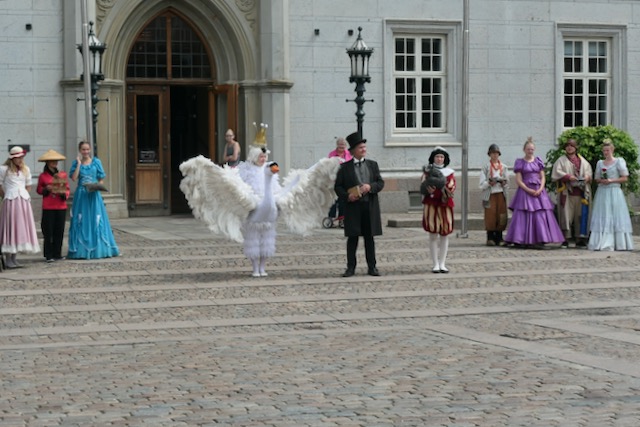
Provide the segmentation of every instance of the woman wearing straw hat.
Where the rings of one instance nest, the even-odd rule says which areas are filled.
[[[44,169],[39,177],[36,192],[42,196],[42,211],[41,228],[44,239],[44,245],[43,252],[46,262],[51,262],[64,259],[62,255],[62,248],[66,216],[67,202],[70,192],[67,175],[66,172],[58,170],[58,161],[65,160],[65,156],[56,152],[55,150],[49,150],[37,160],[45,163]]]
[[[31,176],[30,170],[24,162],[25,150],[17,145],[10,149],[8,160],[0,167],[0,196],[4,198],[0,212],[0,245],[1,251],[5,258],[5,267],[10,268],[22,267],[16,260],[17,253],[39,253],[40,249],[30,200]]]

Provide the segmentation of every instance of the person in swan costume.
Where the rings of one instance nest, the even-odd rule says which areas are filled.
[[[181,163],[180,169],[184,177],[180,186],[196,218],[202,220],[212,232],[223,235],[243,244],[243,252],[252,264],[252,277],[267,277],[265,269],[267,260],[275,254],[278,218],[282,216],[288,229],[297,234],[306,235],[318,225],[335,199],[333,184],[339,165],[338,158],[324,158],[307,170],[292,170],[281,186],[277,162],[267,162],[269,151],[266,146],[266,125],[262,125],[246,159],[236,168],[218,166],[204,156],[198,156]]]

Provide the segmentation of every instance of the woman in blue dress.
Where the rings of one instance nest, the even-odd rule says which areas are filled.
[[[590,226],[591,232],[587,249],[608,251],[619,250],[633,250],[632,227],[628,207],[620,184],[627,181],[629,173],[624,159],[614,157],[614,146],[610,140],[605,139],[602,148],[604,159],[597,162],[595,176],[595,180],[598,184],[597,191],[594,198]]]
[[[73,259],[93,259],[119,256],[119,250],[116,244],[100,191],[89,191],[85,184],[92,184],[101,183],[106,176],[100,160],[91,156],[91,145],[83,140],[79,145],[79,155],[73,162],[69,173],[73,181],[78,183],[74,194],[71,215],[71,221],[68,240],[69,251],[68,258]]]

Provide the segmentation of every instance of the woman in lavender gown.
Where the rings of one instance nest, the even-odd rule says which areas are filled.
[[[523,149],[525,156],[521,159],[517,159],[513,169],[518,187],[514,197],[509,207],[512,212],[512,219],[504,242],[520,246],[541,248],[545,243],[560,243],[564,241],[564,236],[558,224],[553,211],[554,207],[545,190],[545,182],[544,164],[542,160],[534,155],[535,146],[530,136],[525,143]]]

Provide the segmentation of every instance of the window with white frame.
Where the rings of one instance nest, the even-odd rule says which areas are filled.
[[[414,35],[396,34],[394,38],[394,66],[393,71],[394,93],[394,132],[443,132],[447,125],[446,119],[447,79],[446,41],[444,35]]]
[[[563,128],[570,128],[580,126],[597,126],[611,124],[612,63],[611,56],[611,39],[579,38],[564,38],[563,83]]]
[[[385,146],[431,146],[443,144],[450,146],[460,144],[462,132],[462,66],[462,23],[458,21],[388,20],[384,23],[384,83],[385,87],[384,108],[385,112],[384,129]]]

